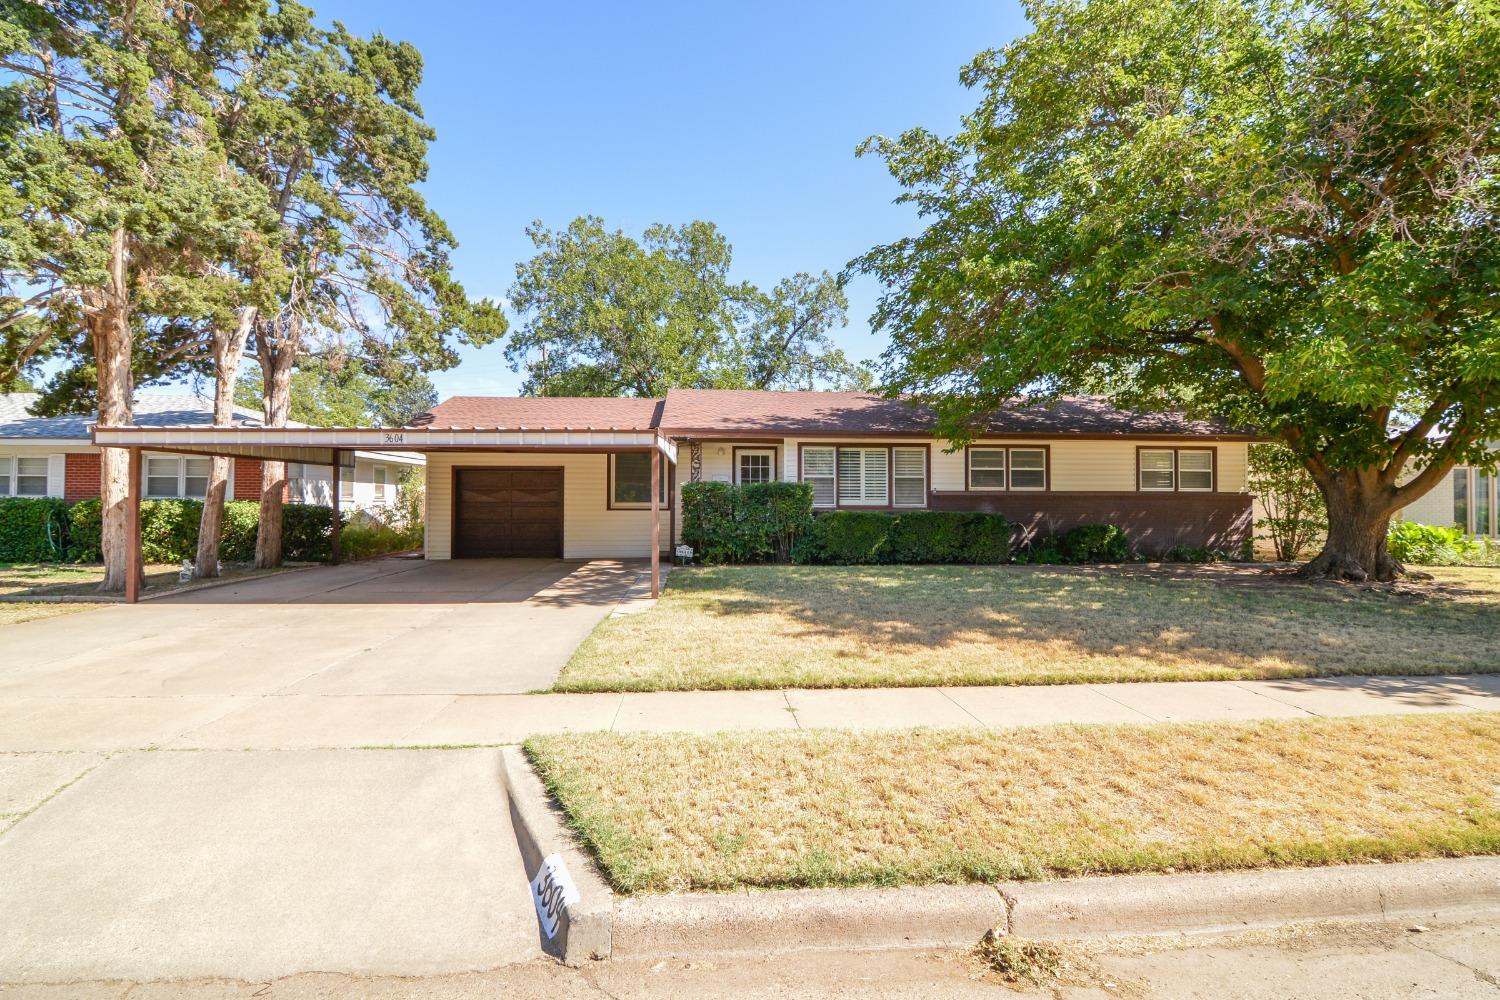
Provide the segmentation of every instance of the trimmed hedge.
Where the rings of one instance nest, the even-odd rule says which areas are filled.
[[[95,498],[71,504],[58,499],[0,498],[0,562],[63,561],[92,564],[101,561],[101,501]],[[195,559],[203,502],[191,499],[154,499],[141,502],[141,529],[143,557],[147,563],[168,563]],[[295,562],[326,561],[331,554],[331,508],[313,505],[288,504],[283,507],[283,559]],[[220,557],[225,562],[252,562],[259,522],[259,501],[226,501]]]
[[[68,527],[68,504],[63,500],[51,498],[7,497],[0,499],[0,562],[28,562],[61,561],[66,555]]]
[[[776,481],[738,486],[720,482],[689,482],[682,485],[683,541],[695,549],[695,556],[704,563],[724,563],[787,562],[801,537],[811,528],[813,490],[810,484]]]
[[[816,515],[811,528],[792,553],[797,563],[850,565],[883,563],[997,564],[1009,561],[1012,526],[1002,515],[971,512],[916,511],[900,513],[835,511]]]

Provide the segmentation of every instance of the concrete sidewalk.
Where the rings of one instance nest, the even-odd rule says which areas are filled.
[[[1500,710],[1500,675],[1459,675],[1421,678],[1393,677],[1001,687],[529,695],[337,694],[288,693],[256,696],[28,697],[0,701],[0,752],[55,751],[103,751],[160,747],[175,749],[299,749],[381,746],[499,745],[518,742],[531,735],[575,731],[656,732],[841,728],[1003,728],[1048,724],[1222,721]]]

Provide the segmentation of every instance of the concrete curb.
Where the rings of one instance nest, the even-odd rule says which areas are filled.
[[[1208,874],[1115,876],[1042,883],[837,890],[786,890],[712,894],[679,894],[622,898],[615,902],[612,940],[614,957],[646,958],[837,949],[970,947],[992,926],[1027,938],[1089,938],[1225,932],[1315,920],[1375,920],[1470,911],[1500,911],[1500,858],[1482,857],[1418,862]]]
[[[614,894],[589,858],[579,849],[565,827],[561,812],[553,803],[519,746],[501,747],[501,780],[507,794],[511,819],[528,880],[534,879],[545,857],[558,854],[566,866],[579,893],[579,900],[564,909],[554,940],[543,940],[544,949],[570,966],[578,966],[591,959],[608,959],[612,952],[612,927],[614,919]]]
[[[1500,909],[1500,857],[1476,857],[1413,862],[1204,874],[1122,876],[999,886],[1007,901],[1009,933],[1032,938],[1067,938],[1222,932],[1323,919],[1382,919],[1467,910]]]

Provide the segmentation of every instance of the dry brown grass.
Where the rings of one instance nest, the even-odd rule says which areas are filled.
[[[557,682],[559,691],[1008,684],[1247,678],[1367,674],[1422,674],[1500,671],[1500,568],[1434,568],[1432,581],[1369,587],[1303,583],[1251,567],[805,567],[765,566],[674,571],[660,604],[643,614],[607,619],[579,649]]]
[[[0,602],[0,626],[15,624],[35,620],[60,616],[95,609],[105,605],[79,602],[59,603],[28,602]]]
[[[94,596],[103,579],[104,571],[101,565],[80,565],[37,563],[0,564],[0,596]],[[180,568],[177,564],[153,564],[146,567],[146,585],[149,590],[163,589],[177,585]]]
[[[1244,868],[1500,852],[1500,713],[1241,724],[1059,727],[1007,731],[727,734],[709,736],[588,734],[534,738],[525,746],[576,829],[621,891],[989,881],[1097,873]]]

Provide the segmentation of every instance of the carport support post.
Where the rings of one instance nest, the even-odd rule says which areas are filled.
[[[127,482],[127,497],[125,602],[133,604],[138,602],[144,571],[140,520],[142,456],[140,447],[130,447],[128,451]]]
[[[661,452],[659,447],[653,446],[651,453],[651,598],[655,599],[659,596],[660,582],[660,505],[661,483]]]
[[[341,560],[340,535],[341,526],[340,491],[340,452],[337,448],[332,451],[331,482],[331,507],[332,511],[331,524],[331,564],[338,565]]]

